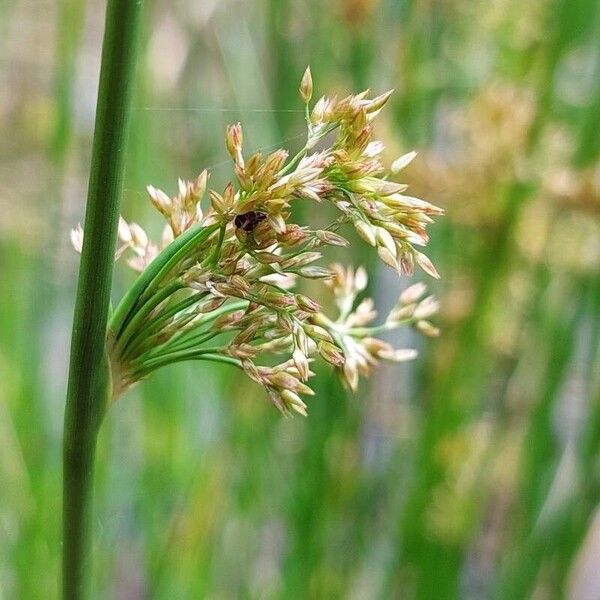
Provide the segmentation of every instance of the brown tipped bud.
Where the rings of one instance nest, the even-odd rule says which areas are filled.
[[[272,264],[281,262],[283,258],[282,256],[276,255],[269,252],[258,252],[253,255],[256,260],[262,264]]]
[[[401,254],[400,261],[401,273],[408,276],[412,276],[414,272],[414,261],[413,254],[407,251],[406,251]]]
[[[260,299],[267,305],[277,308],[283,309],[291,307],[296,305],[296,303],[293,295],[289,294],[285,294],[273,292],[267,292],[260,295]]]
[[[327,269],[322,267],[314,266],[307,266],[299,269],[297,272],[300,276],[310,279],[326,279],[331,277],[332,273]]]
[[[301,97],[305,104],[309,103],[311,99],[313,91],[313,84],[310,66],[308,66],[305,71],[301,81],[300,87],[299,89]]]
[[[259,350],[252,346],[248,344],[243,344],[238,346],[236,345],[231,345],[228,349],[229,355],[235,358],[244,359],[253,358],[258,354]]]
[[[242,367],[244,371],[250,378],[257,383],[264,384],[264,377],[260,373],[258,369],[254,363],[248,359],[244,359],[242,362]]]
[[[420,267],[427,273],[438,280],[440,276],[430,259],[424,254],[419,252],[415,251],[415,258]]]
[[[295,224],[292,224],[287,226],[285,233],[278,235],[278,241],[284,246],[288,247],[292,247],[297,245],[306,241],[308,237],[307,233],[299,226]]]
[[[292,354],[292,359],[301,379],[305,381],[309,378],[309,365],[308,360],[305,354],[297,347]]]
[[[209,194],[212,208],[217,214],[222,215],[226,213],[227,207],[222,196],[213,190],[209,190]]]
[[[243,137],[241,124],[238,122],[237,124],[231,125],[227,128],[226,135],[226,143],[227,149],[236,164],[242,168],[244,167],[244,163],[242,153],[242,147]]]
[[[281,265],[283,269],[287,269],[298,268],[308,265],[322,258],[322,254],[318,252],[304,252],[282,262]]]
[[[376,246],[376,237],[372,226],[365,222],[357,218],[353,223],[356,230],[360,237],[364,240],[370,245],[374,247]]]
[[[261,163],[262,157],[261,152],[256,152],[250,157],[246,163],[245,167],[245,171],[247,175],[251,177],[255,174]]]
[[[312,313],[316,313],[321,310],[321,306],[315,301],[309,297],[301,294],[296,294],[295,298],[298,306],[308,312]]]
[[[290,374],[286,372],[281,370],[276,370],[278,371],[273,371],[267,375],[269,383],[278,388],[286,388],[295,391],[299,382],[297,378]]]
[[[235,194],[233,185],[230,181],[226,186],[223,193],[223,200],[228,211],[233,205],[234,203]]]
[[[334,342],[334,340],[330,333],[324,328],[320,326],[316,325],[309,324],[305,324],[304,329],[307,335],[314,340],[322,341],[326,341],[332,343]]]
[[[287,333],[292,333],[294,329],[294,323],[292,318],[286,312],[280,311],[277,316],[277,324],[281,329]]]
[[[279,214],[274,214],[268,215],[268,222],[271,227],[276,233],[281,234],[285,233],[286,229],[286,223],[281,213],[277,213]]]
[[[214,298],[200,305],[195,309],[199,313],[209,313],[215,310],[220,307],[226,302],[227,298]]]
[[[210,176],[210,172],[208,169],[204,169],[196,179],[194,183],[193,182],[195,196],[202,197],[206,191],[207,184]]]
[[[395,256],[391,254],[387,248],[380,245],[377,250],[378,255],[383,262],[392,268],[397,269],[398,267],[397,261]]]
[[[349,245],[349,242],[343,237],[333,232],[329,231],[322,230],[318,230],[315,234],[317,239],[321,242],[328,245],[335,246],[340,246],[344,247]]]
[[[170,217],[173,208],[172,204],[172,200],[161,190],[149,185],[147,187],[147,191],[150,197],[152,202],[157,209],[166,217]]]
[[[287,409],[293,410],[299,414],[306,417],[307,415],[307,407],[306,405],[297,394],[289,390],[285,389],[279,393]]]
[[[397,256],[397,250],[395,242],[392,236],[388,230],[382,227],[376,227],[376,237],[378,245],[385,247],[394,258]]]
[[[211,330],[217,331],[229,328],[236,324],[243,318],[244,314],[244,310],[239,310],[234,312],[222,315],[215,320],[212,325]]]
[[[283,149],[279,149],[268,155],[265,161],[264,167],[267,172],[274,172],[279,171],[287,159],[289,154],[287,150]]]
[[[366,112],[371,114],[380,111],[387,102],[392,94],[393,94],[394,90],[391,90],[376,97],[369,101],[366,107]]]
[[[333,344],[326,341],[322,341],[318,347],[318,351],[321,357],[327,362],[337,367],[341,367],[345,362],[344,356],[337,347]]]
[[[230,280],[230,284],[237,289],[241,293],[245,295],[250,291],[251,287],[250,283],[245,279],[241,276],[235,273]]]
[[[378,195],[383,197],[390,196],[395,194],[399,194],[406,189],[405,184],[401,184],[393,182],[384,181],[377,187],[377,191]]]

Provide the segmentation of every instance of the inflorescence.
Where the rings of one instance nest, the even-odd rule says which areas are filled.
[[[113,379],[113,399],[160,367],[183,360],[206,360],[234,364],[265,388],[272,403],[283,412],[307,413],[301,395],[313,395],[306,382],[313,374],[309,365],[318,355],[333,366],[351,389],[356,390],[359,375],[367,376],[379,360],[402,361],[415,357],[415,350],[398,350],[374,335],[409,324],[427,335],[438,335],[429,319],[439,307],[420,282],[404,291],[382,325],[371,325],[376,315],[371,298],[357,301],[367,284],[366,270],[319,265],[323,247],[349,245],[339,232],[348,223],[399,274],[411,275],[416,264],[433,277],[439,277],[430,260],[416,248],[427,245],[426,225],[443,210],[427,202],[404,194],[408,186],[390,181],[379,157],[385,146],[372,138],[372,122],[388,100],[391,92],[370,99],[368,91],[342,98],[320,98],[311,111],[312,79],[308,68],[301,82],[300,93],[306,107],[307,142],[291,160],[282,148],[264,157],[260,152],[244,157],[240,123],[227,127],[226,142],[238,183],[229,182],[221,193],[209,188],[209,172],[205,169],[194,182],[179,181],[178,193],[172,197],[148,185],[149,198],[167,222],[160,243],[153,243],[139,225],[120,219],[117,258],[128,251],[128,264],[141,274],[109,318],[108,347]],[[291,222],[292,202],[330,202],[340,214],[326,229],[315,229]],[[300,279],[321,280],[333,292],[339,313],[335,319],[326,316],[317,302],[295,290]],[[393,175],[410,163],[417,153],[411,152],[392,163]],[[80,226],[71,233],[75,248],[81,250],[83,231]]]

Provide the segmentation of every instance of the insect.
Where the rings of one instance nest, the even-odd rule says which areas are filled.
[[[267,215],[264,213],[256,211],[250,211],[236,216],[234,220],[234,224],[237,229],[243,231],[247,233],[252,233],[257,225],[266,219]]]

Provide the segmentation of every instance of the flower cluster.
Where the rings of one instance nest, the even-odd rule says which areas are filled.
[[[433,277],[439,276],[429,259],[415,247],[427,244],[426,226],[442,209],[405,194],[406,186],[390,181],[380,160],[383,144],[373,139],[372,121],[388,100],[390,92],[370,99],[367,92],[343,98],[321,98],[310,111],[312,79],[308,68],[299,89],[306,106],[307,142],[292,159],[281,149],[265,156],[258,152],[246,157],[243,151],[243,132],[239,123],[227,128],[226,145],[232,160],[236,180],[219,191],[209,188],[209,173],[205,169],[194,182],[179,181],[178,192],[174,198],[149,185],[150,200],[167,221],[160,244],[151,242],[139,225],[120,220],[117,257],[130,250],[129,265],[141,273],[109,320],[109,354],[113,373],[114,397],[161,366],[184,360],[209,360],[233,364],[266,389],[269,399],[283,412],[307,413],[301,396],[313,394],[306,382],[312,374],[310,363],[318,356],[335,367],[349,387],[356,390],[359,374],[367,375],[379,360],[405,361],[416,354],[411,350],[396,350],[373,335],[409,323],[430,336],[437,332],[427,319],[438,309],[432,297],[423,299],[425,288],[421,283],[408,289],[382,325],[368,326],[375,317],[372,300],[366,299],[355,305],[367,282],[365,271],[321,266],[322,251],[328,246],[345,246],[349,243],[339,232],[344,225],[351,225],[368,244],[375,247],[382,260],[401,274],[411,274],[417,264]],[[323,230],[290,221],[293,202],[312,203],[329,202],[339,210],[338,217]],[[328,318],[316,301],[298,292],[297,285],[301,279],[322,280],[334,292],[340,315],[335,321]],[[412,152],[394,162],[392,172],[397,173],[416,156]],[[74,245],[80,248],[83,232],[80,227],[71,234]]]

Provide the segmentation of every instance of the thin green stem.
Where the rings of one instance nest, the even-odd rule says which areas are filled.
[[[145,335],[141,337],[136,336],[133,342],[126,352],[126,356],[132,355],[135,350],[139,350],[142,345],[146,346],[152,342],[155,342],[157,337],[162,335],[161,327],[172,317],[193,305],[193,304],[198,303],[210,293],[208,292],[198,292],[173,305],[160,314],[157,318],[148,323],[145,331]]]
[[[178,339],[177,343],[173,344],[167,344],[159,350],[168,349],[170,351],[178,351],[196,347],[224,333],[228,333],[228,331],[220,330],[222,331],[203,331],[197,332],[193,335],[189,336],[185,336]]]
[[[325,129],[325,130],[314,137],[310,136],[306,144],[280,171],[278,175],[281,176],[288,174],[299,162],[304,157],[308,151],[314,147],[319,140],[335,130],[339,126],[336,124]]]
[[[133,370],[136,378],[143,377],[160,368],[177,362],[181,362],[189,360],[209,360],[234,364],[239,367],[241,364],[239,360],[228,356],[215,353],[224,350],[219,347],[211,347],[204,349],[196,349],[170,353],[156,358],[135,366]]]
[[[117,336],[127,322],[143,304],[147,298],[151,296],[166,276],[193,248],[201,243],[219,228],[218,223],[206,227],[199,224],[192,227],[179,236],[157,256],[140,275],[122,299],[112,315],[108,327]]]
[[[176,345],[181,341],[185,341],[189,334],[206,325],[212,322],[220,316],[227,313],[244,308],[248,305],[248,301],[239,301],[228,304],[205,315],[197,319],[186,329],[177,333],[164,344],[163,344],[160,349],[169,348]],[[158,334],[155,334],[146,339],[151,339]],[[206,295],[208,293],[202,293]],[[193,302],[188,303],[192,304]]]
[[[206,261],[208,266],[213,266],[217,264],[221,248],[225,237],[226,228],[223,224],[220,228],[218,240],[215,246],[213,251],[209,257]]]
[[[185,287],[181,280],[176,280],[162,288],[155,294],[148,299],[127,323],[122,332],[117,339],[115,348],[118,354],[124,354],[127,349],[128,345],[138,337],[138,330],[144,321],[155,308],[168,299],[171,295]]]
[[[137,32],[142,1],[108,0],[92,156],[85,222],[85,238],[82,251],[74,316],[64,430],[63,461],[63,600],[80,600],[89,596],[91,561],[93,476],[97,434],[108,403],[111,387],[111,376],[105,346],[114,252],[116,241],[130,100],[135,64]]]

